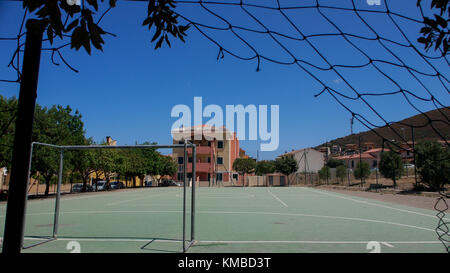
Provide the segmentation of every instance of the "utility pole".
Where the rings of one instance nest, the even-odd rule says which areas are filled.
[[[326,140],[326,162],[328,162],[328,143]],[[329,184],[328,169],[326,169],[326,182],[327,186]]]
[[[416,157],[415,144],[414,127],[411,127],[412,142],[413,150],[413,155],[414,171],[415,180],[416,188],[418,185],[417,175],[416,162]]]
[[[26,23],[27,30],[21,80],[14,139],[11,174],[5,224],[3,248],[3,253],[8,253],[15,254],[20,253],[23,243],[23,235],[24,231],[28,180],[29,174],[29,168],[28,164],[31,154],[31,149],[34,115],[37,93],[38,79],[43,33],[45,29],[46,21],[34,19],[29,19]]]
[[[360,171],[361,187],[363,186],[363,182],[362,167],[362,156],[361,139],[361,135],[358,136],[359,146],[359,156],[360,168],[359,172]]]

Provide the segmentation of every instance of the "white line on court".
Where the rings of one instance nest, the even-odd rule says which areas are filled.
[[[195,243],[217,243],[240,244],[252,244],[265,243],[263,244],[271,243],[294,244],[366,244],[371,241],[225,241],[227,240],[222,241],[200,240]],[[441,241],[391,241],[387,242],[382,242],[387,246],[394,247],[389,244],[441,244]]]
[[[57,240],[62,241],[79,241],[110,242],[146,242],[150,241],[159,242],[171,242],[182,243],[182,240],[168,239],[153,239],[151,238],[145,239],[117,238],[85,238],[69,237],[71,238],[58,237]],[[41,238],[28,237],[24,237],[24,239],[29,240],[45,240]]]
[[[296,240],[292,241],[278,240],[242,240],[244,241],[236,240],[195,240],[196,244],[199,243],[215,243],[238,244],[366,244],[371,241],[322,241],[318,240],[314,241],[310,240]],[[142,239],[138,238],[134,239],[130,238],[85,238],[69,237],[71,238],[58,237],[57,240],[64,241],[71,241],[75,240],[77,241],[110,242],[147,242],[150,240],[161,242],[178,243],[182,242],[182,240],[170,239],[154,239],[150,238],[146,239]],[[441,244],[441,241],[387,241],[381,243],[390,247],[394,247],[390,244]],[[29,240],[43,240],[42,238],[28,237],[24,237],[24,239]]]
[[[392,242],[388,243],[389,242],[382,242],[380,243],[391,248],[395,247],[389,243],[393,243]]]
[[[108,203],[105,205],[109,206],[131,202],[139,200],[148,199],[157,196],[165,195],[163,194],[154,194],[152,195],[147,195],[143,197],[136,198],[124,200],[115,202]]]
[[[303,217],[309,217],[329,219],[343,220],[347,220],[363,222],[367,222],[385,224],[411,228],[433,232],[434,234],[435,230],[433,229],[405,224],[393,222],[378,220],[359,218],[344,217],[323,215],[319,215],[288,213],[264,212],[253,212],[231,211],[197,211],[197,214],[233,214],[274,215],[286,216]],[[60,214],[107,214],[114,213],[121,214],[119,213],[126,214],[149,213],[182,213],[182,211],[125,211],[119,210],[121,211],[78,211],[60,212]],[[27,214],[27,216],[53,215],[53,212],[49,212],[45,213],[41,213]]]
[[[268,189],[268,191],[274,198],[280,202],[283,206],[287,207],[289,206],[274,194],[269,190],[271,189]]]
[[[359,203],[385,208],[414,214],[429,217],[435,218],[436,216],[437,215],[433,215],[421,213],[404,209],[397,208],[383,205],[369,202],[368,201],[358,200],[353,198],[345,197],[340,195],[334,194],[328,192],[315,190],[307,188],[303,188],[310,191],[339,198]],[[449,218],[443,218],[446,220],[450,220]]]

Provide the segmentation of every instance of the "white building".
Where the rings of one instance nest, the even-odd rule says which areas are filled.
[[[312,148],[301,149],[292,151],[284,154],[281,156],[289,155],[293,155],[298,163],[298,168],[297,173],[310,172],[317,172],[325,165],[325,161],[324,154]]]

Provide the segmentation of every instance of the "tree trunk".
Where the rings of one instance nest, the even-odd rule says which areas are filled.
[[[50,184],[52,176],[44,176],[46,186],[44,195],[47,196],[48,196],[49,192]]]
[[[86,192],[87,190],[87,180],[88,178],[84,176],[82,176],[83,185],[82,186],[82,192]]]

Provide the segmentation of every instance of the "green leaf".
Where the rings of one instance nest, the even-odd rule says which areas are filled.
[[[148,17],[143,21],[142,25],[144,26],[151,23],[153,20],[153,18],[152,17]]]
[[[448,24],[447,25],[447,21],[440,16],[435,14],[436,21],[442,28],[446,28]]]
[[[47,36],[51,45],[53,44],[53,32],[51,27],[50,24],[47,28]]]
[[[160,35],[162,31],[162,29],[160,28],[158,28],[153,37],[151,41],[152,42],[154,42]]]
[[[66,32],[70,32],[73,28],[79,24],[79,19],[77,19],[75,20],[68,25],[65,31]]]
[[[96,11],[98,11],[98,5],[97,0],[85,0],[92,6],[93,6]]]
[[[171,45],[168,38],[168,37],[167,33],[164,37],[166,42],[167,43],[170,48],[171,46]]]
[[[155,50],[161,47],[163,40],[164,42],[164,37],[162,36],[158,41],[155,47]]]

